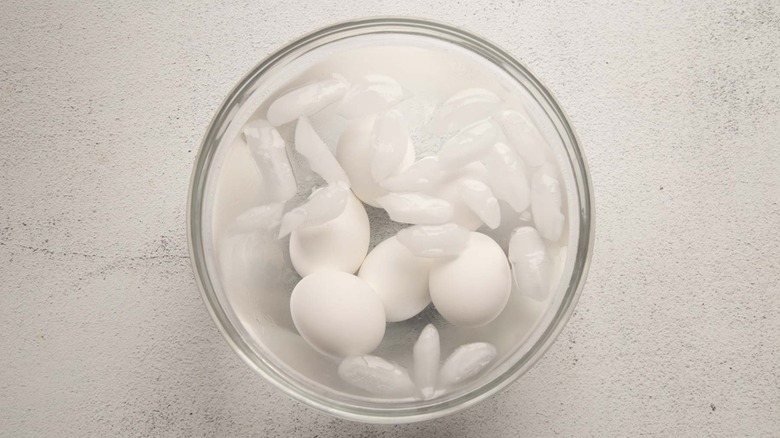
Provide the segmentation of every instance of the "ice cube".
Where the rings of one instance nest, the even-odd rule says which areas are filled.
[[[479,231],[491,238],[501,246],[502,250],[507,253],[512,232],[518,227],[522,225],[533,225],[530,223],[524,223],[518,220],[522,214],[518,215],[506,202],[499,201],[500,216],[501,220],[499,225],[496,229],[484,228]]]
[[[531,202],[531,208],[536,228],[541,236],[545,239],[552,242],[557,242],[560,238],[563,232],[565,218],[561,211],[561,196],[560,183],[556,176],[557,172],[553,165],[547,163],[538,169],[534,174],[532,179]]]
[[[511,263],[513,275],[521,295],[527,296],[538,301],[545,301],[549,292],[549,263],[544,242],[535,229],[531,227],[520,227],[514,231],[510,240],[508,258]]]
[[[469,208],[491,229],[495,229],[499,226],[501,217],[500,212],[500,205],[489,186],[481,181],[470,178],[461,178],[458,183],[458,189],[462,198]]]
[[[560,284],[560,280],[566,264],[568,252],[567,246],[563,245],[547,245],[547,252],[549,264],[549,284],[550,286],[549,293],[554,293],[556,287]]]
[[[518,215],[518,219],[521,224],[524,224],[531,225],[533,221],[533,217],[531,212],[529,208]]]
[[[284,205],[283,203],[273,203],[270,204],[254,207],[246,211],[237,217],[231,227],[231,232],[237,233],[250,232],[260,230],[268,230],[279,225]]]
[[[459,178],[468,178],[486,182],[488,181],[488,172],[484,164],[480,162],[473,162],[456,171],[447,172],[446,176],[443,181],[437,184],[431,189],[423,193],[448,201],[453,205],[453,217],[449,222],[455,223],[473,231],[479,228],[483,223],[481,219],[470,209],[461,196],[458,185]]]
[[[401,243],[415,255],[419,257],[434,258],[458,255],[466,246],[470,236],[469,230],[452,222],[444,225],[417,225],[400,230],[397,234],[397,239]]]
[[[403,100],[405,96],[405,92],[402,86],[394,79],[385,75],[373,74],[363,76],[363,79],[352,85],[342,100],[337,110],[338,114],[348,119],[353,119],[384,111]]]
[[[379,182],[390,176],[397,171],[406,154],[411,146],[407,121],[399,110],[391,110],[379,115],[376,119],[370,138],[371,145],[370,156],[371,173],[374,181]]]
[[[527,113],[513,110],[506,110],[498,113],[496,117],[501,125],[505,136],[508,142],[523,160],[527,164],[531,167],[539,167],[545,163],[545,151],[549,149],[549,145],[530,118]]]
[[[329,186],[315,190],[304,204],[287,212],[282,218],[278,237],[282,238],[297,228],[314,226],[323,224],[337,217],[344,211],[348,199],[349,189],[338,185],[329,185]]]
[[[377,396],[390,397],[420,397],[420,393],[409,375],[408,371],[399,365],[393,364],[379,357],[370,355],[350,357],[343,360],[338,368],[338,374],[345,382]]]
[[[446,173],[443,169],[437,157],[429,156],[419,160],[398,174],[389,177],[380,182],[381,186],[390,191],[397,192],[415,192],[424,191],[430,189],[445,177]]]
[[[438,387],[444,389],[467,380],[475,376],[483,370],[496,356],[497,352],[494,346],[488,343],[478,342],[460,346],[446,359],[439,372]]]
[[[285,143],[276,129],[265,120],[257,119],[247,123],[243,130],[244,137],[261,174],[262,188],[268,199],[279,202],[284,202],[295,196],[297,192],[297,187],[290,162],[288,158]]]
[[[269,107],[267,113],[267,119],[272,125],[277,126],[293,121],[302,116],[310,116],[343,97],[348,89],[349,85],[343,77],[334,74],[331,79],[323,80],[303,86],[291,91],[275,100]]]
[[[295,147],[298,152],[306,158],[312,170],[318,174],[329,184],[337,184],[349,188],[349,180],[345,172],[328,147],[321,139],[312,126],[308,118],[304,116],[299,119],[296,126],[295,135]]]
[[[440,353],[440,341],[438,331],[433,324],[428,324],[422,331],[418,339],[413,348],[413,357],[414,361],[413,374],[414,381],[422,393],[425,399],[430,399],[434,394],[439,369]]]
[[[530,191],[526,175],[525,166],[523,162],[510,147],[503,143],[496,143],[488,156],[486,160],[490,184],[496,197],[505,201],[517,212],[520,213],[527,209],[530,203]]]
[[[485,89],[477,88],[473,88],[460,91],[449,98],[442,106],[435,115],[429,126],[432,132],[441,134],[454,131],[479,120],[484,118],[497,109],[501,103],[501,99],[493,93]]]
[[[438,155],[440,163],[448,169],[454,169],[462,167],[472,162],[481,160],[494,143],[499,131],[498,125],[492,119],[486,119],[474,123],[465,127],[454,136],[445,142]]]
[[[397,222],[428,225],[441,224],[449,221],[453,214],[453,205],[444,200],[426,195],[413,193],[390,193],[377,199],[377,202],[387,211],[390,218]]]

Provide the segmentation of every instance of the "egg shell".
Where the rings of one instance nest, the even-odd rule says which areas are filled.
[[[367,253],[370,236],[369,220],[362,203],[350,192],[344,211],[340,215],[324,224],[296,229],[290,234],[290,257],[295,270],[303,277],[315,272],[332,270],[353,273],[358,270]]]
[[[354,275],[336,271],[321,271],[303,278],[295,287],[290,298],[290,310],[295,327],[303,338],[316,350],[325,355],[338,358],[368,354],[378,346],[384,336],[386,320],[382,303],[369,284]]]
[[[467,246],[458,257],[437,259],[431,268],[429,280],[429,287],[432,300],[439,313],[450,322],[460,327],[478,327],[488,324],[499,315],[507,303],[511,289],[511,272],[508,260],[499,245],[489,237],[480,233],[472,232]]]
[[[366,257],[360,269],[358,276],[369,284],[378,295],[384,306],[387,322],[394,322],[406,320],[414,316],[424,309],[431,301],[428,289],[428,277],[432,260],[415,256],[393,236],[380,243]]]
[[[348,176],[354,193],[360,200],[374,207],[382,208],[375,200],[389,192],[382,187],[374,179],[371,172],[371,144],[370,140],[375,118],[370,116],[351,121],[339,138],[336,154],[337,159]],[[411,143],[397,171],[411,165],[415,159],[415,152]]]

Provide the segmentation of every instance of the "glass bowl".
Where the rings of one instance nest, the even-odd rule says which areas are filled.
[[[444,24],[414,18],[370,18],[335,24],[301,37],[273,53],[255,67],[234,87],[220,107],[207,130],[194,165],[189,195],[188,234],[190,253],[196,279],[209,312],[230,345],[247,364],[283,392],[308,405],[338,417],[372,423],[403,423],[433,419],[465,409],[497,392],[525,373],[548,349],[569,318],[583,287],[592,252],[594,233],[592,188],[581,146],[565,114],[551,94],[521,63],[496,45],[470,32]],[[280,292],[260,291],[261,299],[235,293],[223,287],[215,240],[215,194],[226,155],[244,124],[269,97],[274,86],[295,76],[309,58],[314,59],[321,54],[333,53],[366,41],[412,41],[416,44],[434,44],[464,53],[494,70],[517,89],[554,153],[566,194],[563,207],[567,214],[567,250],[559,255],[559,279],[544,307],[530,323],[505,317],[502,322],[511,332],[513,324],[524,324],[522,338],[510,337],[492,367],[478,377],[444,394],[431,399],[389,400],[353,393],[332,382],[335,368],[309,350],[293,330],[285,329],[275,313],[284,313],[284,298],[288,298],[297,278],[282,273]],[[419,329],[435,311],[428,309],[411,324]],[[289,255],[273,253],[268,256],[288,261]],[[398,336],[402,329],[388,329],[386,336]]]

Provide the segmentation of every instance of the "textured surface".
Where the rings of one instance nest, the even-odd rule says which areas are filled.
[[[436,0],[432,8],[413,1],[327,1],[311,7],[300,1],[227,3],[118,2],[114,5],[63,1],[53,5],[7,0],[0,5],[0,393],[0,436],[197,435],[339,436],[774,435],[780,433],[780,143],[780,8],[776,1],[455,2]],[[286,398],[246,367],[222,339],[201,302],[188,263],[184,227],[188,177],[199,139],[222,98],[245,71],[279,45],[315,27],[353,17],[380,14],[420,15],[449,22],[485,35],[519,57],[552,89],[574,122],[589,157],[597,199],[597,242],[590,277],[576,313],[554,347],[533,370],[503,393],[463,413],[432,422],[402,426],[370,426],[333,419]]]

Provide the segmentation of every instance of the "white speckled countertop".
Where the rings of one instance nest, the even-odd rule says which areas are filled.
[[[779,436],[780,427],[780,6],[776,1],[452,2],[379,1],[271,2],[120,2],[98,5],[64,2],[52,5],[5,0],[0,9],[0,343],[0,436],[584,436]],[[401,426],[372,426],[337,420],[288,399],[244,365],[219,334],[199,296],[188,261],[184,225],[189,174],[200,138],[224,95],[249,68],[280,45],[319,26],[353,17],[377,15],[419,15],[462,26],[485,36],[512,52],[551,88],[571,118],[587,151],[597,200],[597,239],[591,271],[580,305],[558,341],[533,370],[502,393],[465,412],[431,422]]]

